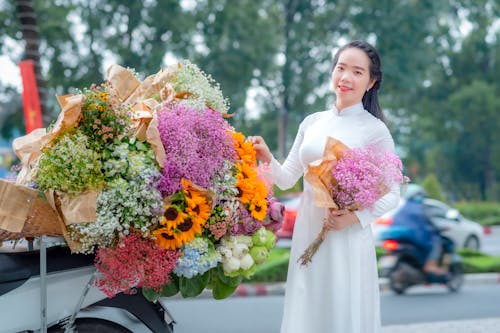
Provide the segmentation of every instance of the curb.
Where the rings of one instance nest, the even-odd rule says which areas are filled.
[[[285,282],[278,282],[280,283],[258,284],[249,284],[251,283],[240,284],[237,288],[234,294],[229,297],[265,296],[266,295],[284,295],[285,289]],[[464,274],[464,284],[469,285],[491,285],[500,284],[500,273],[481,273],[477,274]],[[389,290],[389,283],[387,278],[379,278],[379,282],[380,290],[384,291]],[[207,293],[210,298],[212,293]],[[203,294],[198,297],[203,297]]]

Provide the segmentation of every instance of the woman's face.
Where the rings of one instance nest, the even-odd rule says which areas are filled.
[[[370,60],[364,51],[354,47],[351,47],[344,50],[340,53],[338,61],[332,73],[332,82],[333,90],[336,95],[336,101],[335,103],[338,110],[341,110],[347,107],[361,102],[364,93],[374,85],[375,81],[370,79]]]

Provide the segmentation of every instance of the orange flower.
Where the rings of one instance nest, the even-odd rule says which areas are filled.
[[[234,145],[237,152],[239,158],[245,163],[255,166],[256,164],[256,153],[251,142],[246,142],[243,134],[239,132],[231,132],[232,137],[234,141]]]
[[[180,247],[183,243],[181,237],[179,237],[167,227],[163,228],[161,228],[153,231],[153,235],[155,236],[155,240],[158,245],[165,249],[169,249],[174,250]]]
[[[250,204],[249,208],[250,214],[252,217],[260,221],[263,221],[266,215],[267,209],[267,203],[265,199],[262,199],[258,200],[253,200]]]
[[[251,179],[255,179],[257,176],[257,172],[253,167],[246,163],[237,163],[236,165],[238,169],[239,173],[235,177],[239,180],[244,178]]]
[[[257,179],[255,181],[255,185],[254,192],[256,201],[257,200],[265,200],[265,199],[267,196],[267,189],[264,183],[261,181]]]
[[[254,198],[255,192],[255,186],[254,182],[250,179],[245,178],[240,180],[239,180],[236,186],[239,192],[238,195],[240,201],[244,204],[248,204]]]
[[[160,224],[166,226],[170,228],[176,228],[178,224],[182,222],[186,216],[186,214],[181,211],[180,211],[178,207],[174,205],[166,205],[165,207],[165,211],[163,215],[163,218]]]

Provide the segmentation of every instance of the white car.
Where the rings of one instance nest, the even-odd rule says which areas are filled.
[[[425,209],[433,224],[440,229],[446,229],[441,233],[452,240],[457,248],[466,248],[476,250],[480,250],[483,239],[483,227],[479,224],[469,220],[462,216],[457,210],[450,207],[444,203],[435,199],[425,198],[423,202]],[[380,238],[381,233],[389,228],[392,223],[392,218],[395,214],[405,203],[405,199],[401,199],[399,206],[375,221],[371,225],[376,245],[380,246],[382,242]]]

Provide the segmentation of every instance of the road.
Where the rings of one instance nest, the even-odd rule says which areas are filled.
[[[500,226],[495,226],[491,227],[491,233],[483,236],[483,243],[481,247],[481,251],[487,254],[491,255],[500,256]]]
[[[381,296],[382,320],[383,325],[402,324],[463,319],[490,318],[498,318],[500,314],[500,284],[486,285],[464,286],[460,293],[450,293],[443,287],[418,287],[408,290],[407,294],[400,296],[396,295],[391,292],[383,292]],[[254,297],[233,297],[220,301],[210,299],[170,300],[168,307],[178,323],[175,330],[176,333],[194,333],[198,332],[211,333],[275,333],[279,332],[283,303],[283,296],[258,296]]]

